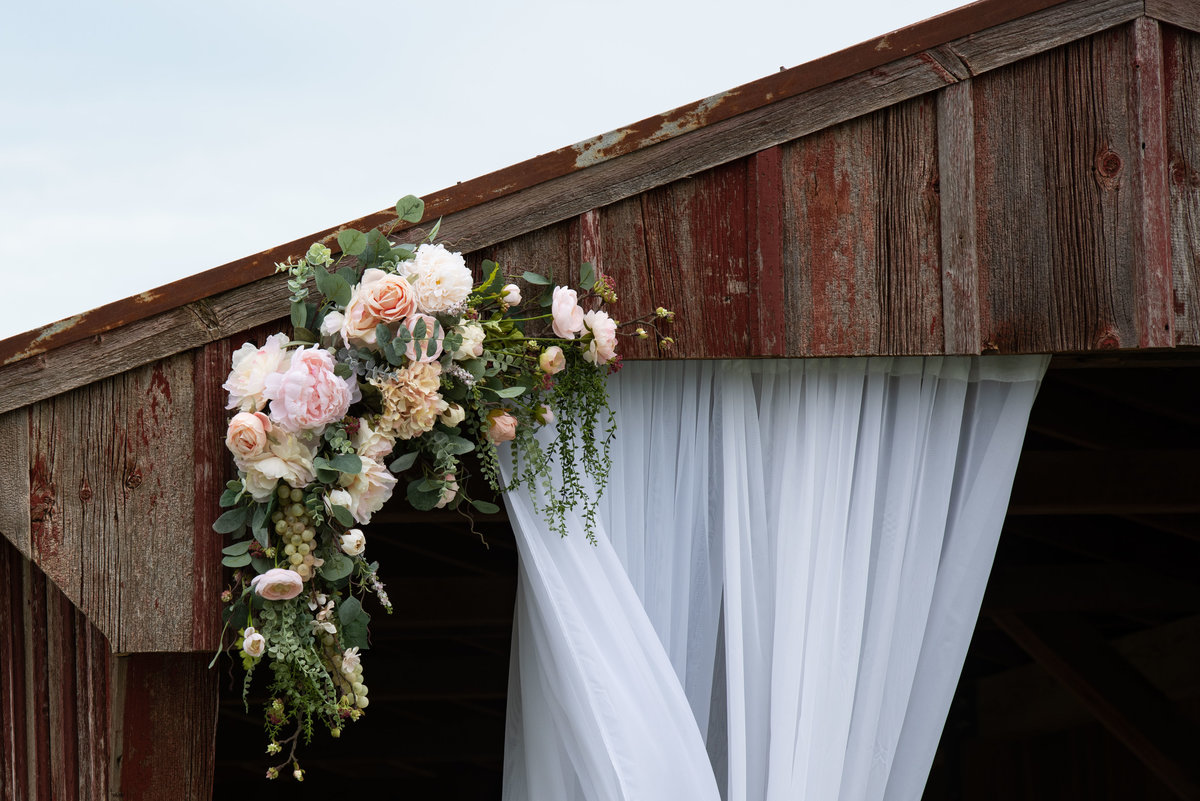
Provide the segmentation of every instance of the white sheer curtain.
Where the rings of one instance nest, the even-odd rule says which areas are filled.
[[[601,508],[598,546],[588,545],[578,519],[561,541],[540,522],[523,490],[507,496],[521,558],[511,666],[504,797],[513,801],[592,799],[864,800],[919,799],[968,645],[1003,519],[1030,407],[1047,362],[1043,357],[994,357],[631,364],[611,385],[619,425],[611,484]]]

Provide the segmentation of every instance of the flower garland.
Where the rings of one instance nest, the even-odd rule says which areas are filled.
[[[423,243],[394,245],[387,232],[346,230],[337,235],[341,256],[317,242],[301,261],[276,265],[290,275],[292,335],[274,334],[261,346],[248,342],[235,352],[227,381],[229,421],[226,442],[239,472],[220,498],[225,511],[212,527],[234,541],[223,549],[223,564],[235,570],[232,587],[223,591],[225,630],[237,629],[229,652],[238,654],[245,670],[244,700],[256,669],[265,659],[272,673],[265,715],[269,754],[289,753],[266,777],[275,778],[290,765],[297,781],[304,777],[295,753],[301,740],[310,741],[318,722],[338,738],[345,723],[361,717],[370,702],[360,654],[369,648],[366,596],[372,594],[389,614],[392,610],[375,562],[365,560],[366,538],[361,528],[384,506],[403,476],[408,503],[421,511],[444,507],[494,514],[496,504],[467,496],[462,456],[474,452],[493,491],[535,482],[541,491],[539,511],[564,536],[566,512],[581,507],[590,538],[597,500],[584,489],[584,476],[603,491],[610,465],[608,449],[614,426],[604,387],[606,376],[619,368],[618,325],[601,307],[616,300],[611,280],[582,263],[577,289],[556,285],[533,271],[520,276],[541,293],[526,303],[519,285],[502,280],[499,264],[483,261],[483,280],[476,286],[462,255],[435,243],[437,224]],[[653,330],[661,348],[673,343],[657,327],[674,316],[663,308],[631,324],[642,339]],[[422,200],[409,195],[396,204],[397,221],[419,222],[425,209]],[[513,476],[506,488],[499,473],[498,443],[512,442]],[[557,434],[545,450],[534,436],[535,429],[555,421]],[[526,326],[550,323],[546,336],[526,335]],[[558,465],[561,479],[556,483],[550,466]]]

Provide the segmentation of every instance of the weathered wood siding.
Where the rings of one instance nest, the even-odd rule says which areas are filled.
[[[10,544],[0,539],[0,640],[0,798],[36,801],[66,801],[98,799],[210,799],[211,795],[217,703],[217,673],[207,670],[206,654],[170,654],[112,655],[108,640],[43,573]]]
[[[1170,204],[1171,256],[1176,343],[1180,345],[1200,346],[1200,134],[1200,34],[1167,26],[1163,32],[1165,113]]]

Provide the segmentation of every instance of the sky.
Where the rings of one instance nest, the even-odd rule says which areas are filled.
[[[387,207],[406,194],[422,195],[683,105],[954,8],[956,0],[849,0],[822,2],[612,0],[587,4],[564,0],[401,2],[134,2],[40,2],[5,4],[5,46],[0,49],[0,236],[10,255],[0,269],[0,340]]]

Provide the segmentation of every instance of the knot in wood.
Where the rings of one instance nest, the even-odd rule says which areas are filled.
[[[1120,348],[1120,341],[1118,336],[1110,332],[1102,336],[1097,343],[1097,348],[1101,350],[1114,350]]]
[[[128,489],[136,489],[142,483],[143,478],[139,470],[135,470],[128,475],[124,483]]]
[[[1123,166],[1123,162],[1119,154],[1110,149],[1106,149],[1096,156],[1096,169],[1100,176],[1104,178],[1116,178],[1120,173]]]
[[[79,495],[80,500],[86,503],[92,499],[94,494],[86,478],[81,481],[78,495]]]
[[[1196,187],[1200,186],[1200,173],[1184,160],[1176,159],[1171,161],[1169,170],[1171,182],[1177,186],[1185,187]]]

